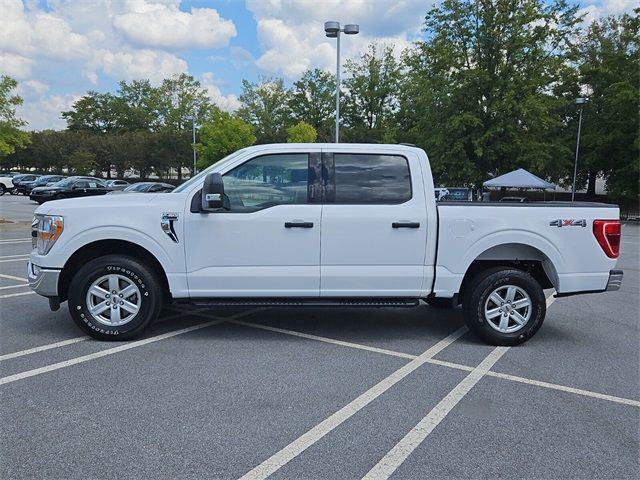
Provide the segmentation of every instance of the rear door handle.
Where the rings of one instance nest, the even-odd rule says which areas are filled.
[[[297,221],[289,221],[284,224],[285,228],[313,228],[313,222]]]
[[[393,222],[391,227],[395,229],[400,228],[411,228],[416,229],[420,227],[420,223],[418,222],[402,221],[398,221],[400,222]]]

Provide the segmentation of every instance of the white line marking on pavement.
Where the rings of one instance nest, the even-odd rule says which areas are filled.
[[[0,256],[0,260],[5,259],[11,259],[20,257],[21,258],[29,258],[30,254],[17,254],[13,255],[10,255]]]
[[[221,323],[221,320],[214,320],[182,329],[169,332],[141,340],[130,342],[122,345],[57,363],[0,378],[0,385],[11,383],[20,380],[67,367],[86,362],[152,343],[179,335],[191,332]]]
[[[250,480],[265,479],[318,441],[338,426],[351,417],[426,362],[430,358],[434,356],[452,343],[468,330],[464,327],[451,334],[399,369],[378,383],[291,443],[244,475],[240,480]]]
[[[402,353],[375,347],[323,337],[295,331],[277,328],[239,320],[226,320],[227,322],[236,324],[285,334],[332,344],[369,351],[412,360],[416,358],[416,355]]]
[[[387,480],[408,457],[428,436],[477,383],[507,351],[511,347],[497,347],[452,390],[402,439],[364,476],[362,480]]]
[[[5,241],[0,240],[0,245],[12,244],[25,243],[31,243],[31,239],[19,239],[21,240]]]
[[[81,342],[89,339],[89,336],[84,336],[65,340],[58,342],[40,346],[24,350],[2,355],[0,355],[0,361],[4,361],[22,356],[40,352]]]
[[[29,256],[25,256],[27,257],[21,258],[6,259],[2,259],[1,258],[0,263],[7,263],[12,262],[25,261],[29,259]]]
[[[24,283],[24,284],[15,285],[5,286],[0,287],[0,290],[10,289],[14,288],[27,287],[29,286],[28,283]]]
[[[29,291],[27,292],[23,292],[10,294],[0,295],[0,299],[22,296],[29,295],[37,293],[33,291]]]
[[[31,237],[23,237],[19,238],[6,238],[0,239],[0,243],[3,243],[17,241],[31,241]]]
[[[29,281],[26,278],[14,276],[6,274],[0,274],[0,278],[4,278],[12,280],[16,280],[18,281],[25,282]]]
[[[640,407],[640,401],[610,395],[586,390],[532,379],[492,371],[487,373],[487,376],[503,379],[525,384],[533,385],[541,387],[584,396],[594,398],[600,399],[631,406]]]

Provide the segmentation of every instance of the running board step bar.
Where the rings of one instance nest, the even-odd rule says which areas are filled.
[[[186,302],[197,306],[267,306],[277,307],[324,306],[332,307],[339,306],[370,307],[414,307],[420,304],[420,299],[411,298],[407,299],[403,298],[357,298],[341,299],[329,298],[325,299],[313,298],[248,298],[244,299],[232,298],[224,298],[214,299],[208,298],[206,299],[196,299],[186,300]]]

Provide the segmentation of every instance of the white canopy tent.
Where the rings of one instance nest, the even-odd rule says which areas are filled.
[[[555,184],[548,182],[521,168],[489,180],[483,183],[483,187],[494,188],[519,188],[540,189],[544,190],[551,189],[555,189]]]

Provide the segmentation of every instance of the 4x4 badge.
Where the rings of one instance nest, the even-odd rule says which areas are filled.
[[[174,228],[174,222],[178,221],[178,213],[172,213],[174,212],[166,213],[166,212],[162,214],[161,222],[161,226],[164,233],[168,235],[170,239],[176,243],[180,243],[179,242],[177,235]]]
[[[550,222],[550,226],[563,227],[571,226],[582,227],[586,227],[587,223],[585,219],[578,220],[572,219],[558,219]]]

